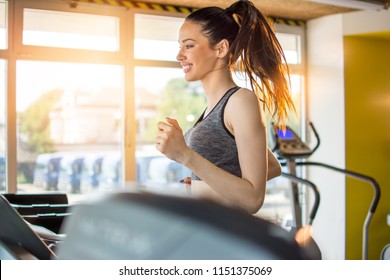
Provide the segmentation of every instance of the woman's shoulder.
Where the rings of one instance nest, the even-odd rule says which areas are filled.
[[[263,113],[263,109],[260,105],[259,99],[256,94],[252,91],[245,88],[240,88],[236,93],[232,95],[230,99],[226,105],[224,117],[225,123],[229,130],[235,135],[236,134],[232,132],[237,130],[237,127],[243,128],[244,127],[250,127],[257,126],[260,124]]]
[[[253,107],[253,105],[258,106],[258,102],[259,100],[256,94],[252,91],[246,88],[239,88],[231,97],[229,102],[228,103],[229,107],[233,107],[236,109],[243,107],[245,108],[251,104]]]

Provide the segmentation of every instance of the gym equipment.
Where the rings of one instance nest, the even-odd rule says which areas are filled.
[[[381,259],[384,260],[390,260],[390,244],[388,244],[382,249],[381,254]]]
[[[320,204],[320,195],[317,186],[312,182],[297,176],[296,167],[298,158],[308,157],[313,152],[306,144],[301,142],[295,132],[288,127],[284,132],[279,130],[276,126],[272,126],[275,143],[273,150],[278,156],[282,166],[287,165],[289,173],[282,172],[281,176],[286,178],[291,181],[292,204],[293,220],[293,224],[291,227],[291,233],[295,235],[296,239],[300,239],[299,243],[303,246],[312,257],[314,259],[322,259],[322,255],[317,243],[311,238],[311,228]],[[312,204],[312,208],[308,217],[308,221],[304,226],[302,222],[302,211],[299,199],[299,193],[298,184],[302,184],[307,186],[312,190],[314,197],[314,201]]]
[[[70,215],[70,207],[68,203],[67,195],[63,193],[42,193],[37,194],[3,194],[3,195],[17,212],[21,215],[23,219],[32,224],[46,228],[56,233],[60,233],[62,222],[63,224],[64,219]]]
[[[309,123],[309,124],[316,138],[317,143],[313,149],[310,149],[308,145],[300,139],[300,138],[291,128],[287,126],[285,131],[280,130],[277,126],[273,126],[273,133],[275,140],[275,146],[273,151],[277,153],[281,158],[286,160],[286,162],[281,164],[287,165],[290,173],[289,175],[285,174],[281,174],[287,177],[291,176],[296,176],[296,166],[316,166],[325,168],[337,172],[342,173],[347,176],[363,181],[368,182],[374,188],[374,195],[368,212],[363,227],[363,232],[362,259],[366,260],[368,257],[368,231],[370,222],[379,202],[381,193],[379,185],[375,179],[369,176],[349,170],[339,168],[326,164],[318,162],[303,161],[299,161],[299,159],[305,159],[311,156],[318,148],[320,144],[320,138],[312,122]],[[293,182],[292,187],[294,209],[293,214],[294,220],[298,229],[302,224],[302,212],[299,203],[299,196],[296,182]]]
[[[1,223],[0,232],[0,259],[36,259],[47,260],[56,258],[55,254],[41,238],[17,212],[3,195],[0,195],[0,217]],[[42,227],[40,229],[41,234],[45,231]],[[48,231],[46,231],[46,236],[50,235]],[[36,228],[38,230],[37,225]]]
[[[303,183],[309,186],[313,190],[315,199],[310,217],[309,224],[313,222],[314,218],[319,206],[320,200],[319,192],[315,184],[307,180],[301,182],[298,178],[296,169],[298,161],[297,160],[309,157],[319,147],[319,141],[312,151],[305,143],[301,141],[297,134],[288,126],[284,132],[274,125],[272,125],[275,144],[273,151],[277,154],[282,165],[288,167],[288,173],[282,171],[282,176],[292,180],[291,190],[292,194],[292,201],[293,219],[294,225],[297,229],[302,227],[302,211],[299,200],[299,196],[298,183]]]
[[[75,206],[71,216],[65,220],[64,226],[65,240],[59,245],[57,250],[59,259],[138,259],[197,260],[256,259],[311,259],[306,253],[295,241],[290,234],[280,227],[272,223],[253,216],[241,210],[223,205],[216,202],[197,198],[146,192],[133,192],[115,193],[96,200]]]
[[[221,205],[213,201],[201,200],[181,195],[151,193],[141,188],[136,192],[114,193],[96,200],[90,200],[72,207],[72,213],[64,222],[64,235],[58,235],[42,227],[28,224],[3,195],[0,195],[0,219],[3,225],[0,229],[0,259],[176,259],[298,259],[312,259],[285,230],[271,223],[251,215],[241,210]],[[54,252],[47,241],[58,242]]]

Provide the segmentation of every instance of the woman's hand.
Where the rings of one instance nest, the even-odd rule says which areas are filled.
[[[156,148],[163,154],[169,158],[183,164],[184,160],[185,162],[186,153],[189,149],[185,142],[182,129],[176,120],[166,117],[167,122],[159,122],[157,125],[158,130],[157,135],[155,141]]]
[[[181,183],[185,184],[186,189],[188,193],[191,193],[191,181],[192,181],[191,177],[185,177],[184,179],[180,180],[180,184]]]

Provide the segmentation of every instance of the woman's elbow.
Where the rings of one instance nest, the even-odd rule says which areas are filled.
[[[267,181],[277,177],[281,175],[282,171],[282,169],[280,164],[278,161],[278,164],[274,164],[269,166],[268,171]]]
[[[249,203],[248,204],[246,208],[246,211],[250,214],[255,214],[260,210],[264,203],[264,195],[261,195],[261,196],[256,199],[255,199]]]

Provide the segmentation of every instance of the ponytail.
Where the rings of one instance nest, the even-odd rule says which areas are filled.
[[[288,120],[288,111],[291,109],[295,110],[293,102],[290,95],[290,87],[289,68],[282,48],[278,40],[274,31],[263,14],[249,1],[238,1],[226,9],[233,14],[240,28],[237,35],[230,48],[229,60],[229,64],[234,70],[241,71],[245,71],[249,79],[252,89],[264,103],[274,119],[276,117],[277,124],[284,127],[286,118]],[[256,80],[257,76],[260,80],[260,83]],[[241,59],[238,64],[239,57]]]

